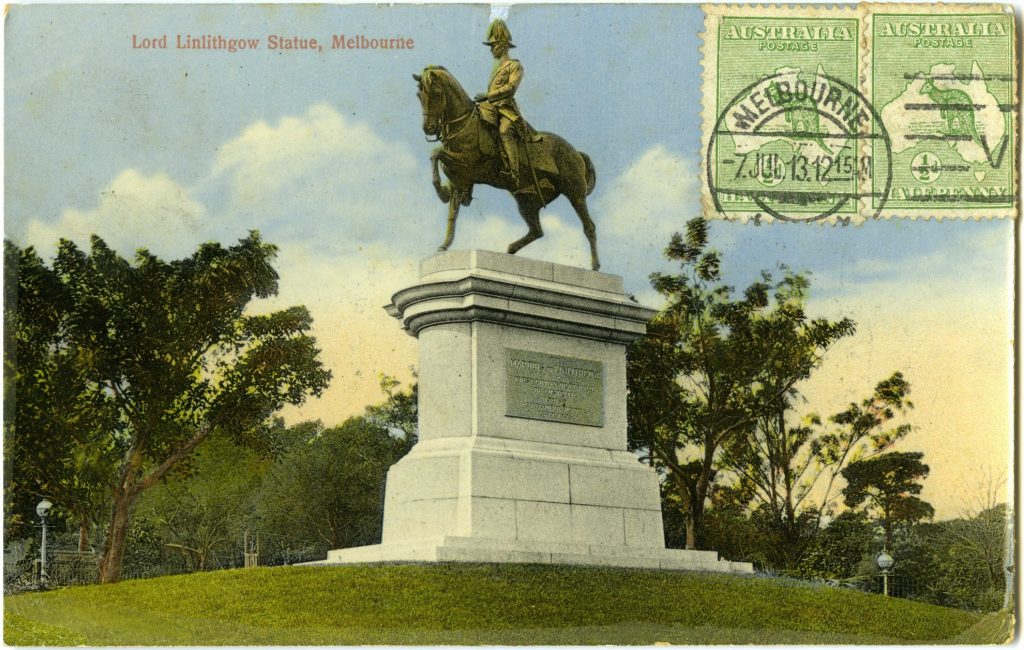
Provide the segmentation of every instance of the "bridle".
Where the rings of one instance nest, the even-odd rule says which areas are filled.
[[[442,120],[447,108],[447,95],[442,92],[441,97],[442,103],[439,111],[435,112],[424,109],[422,113],[425,122],[429,124],[436,122],[438,129],[438,134],[433,140],[429,136],[425,136],[426,141],[432,143],[441,142],[443,143],[458,134],[468,126],[468,119],[477,109],[476,104],[463,114],[447,122]],[[463,125],[454,131],[451,130],[454,126],[463,121],[466,121]],[[429,92],[427,96],[429,100]]]

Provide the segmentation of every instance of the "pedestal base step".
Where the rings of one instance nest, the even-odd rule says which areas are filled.
[[[720,560],[715,551],[692,551],[675,549],[588,545],[564,545],[518,540],[513,541],[470,537],[447,536],[442,538],[332,550],[325,561],[304,563],[308,565],[329,565],[396,562],[476,562],[557,564],[724,572],[739,573],[753,573],[752,563]]]

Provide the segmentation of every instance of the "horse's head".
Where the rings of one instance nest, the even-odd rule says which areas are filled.
[[[412,75],[418,86],[417,96],[421,104],[423,119],[422,129],[429,136],[439,136],[442,124],[456,116],[453,112],[466,110],[467,102],[471,108],[472,102],[452,75],[442,66],[427,66],[420,75]]]
[[[418,84],[417,95],[421,105],[423,120],[422,126],[424,133],[430,136],[437,136],[440,131],[440,126],[446,102],[443,88],[436,67],[429,66],[423,70],[422,75],[412,75]]]

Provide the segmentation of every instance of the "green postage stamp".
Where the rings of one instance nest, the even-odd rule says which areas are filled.
[[[704,215],[711,218],[847,221],[889,217],[986,218],[1016,215],[1016,70],[1014,18],[1005,7],[994,5],[947,6],[863,5],[840,9],[705,6],[703,109]]]

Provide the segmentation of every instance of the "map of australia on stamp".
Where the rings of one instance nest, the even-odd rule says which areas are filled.
[[[1016,214],[1016,78],[1013,17],[1004,7],[992,5],[945,6],[864,5],[852,8],[705,6],[703,101],[703,211],[707,218],[841,222],[893,217],[1004,217]]]
[[[896,7],[883,5],[866,13],[868,89],[891,135],[893,156],[891,189],[883,213],[887,215],[927,214],[938,216],[1008,216],[1014,213],[1016,170],[1016,87],[1013,16],[1000,7],[984,6],[952,7]],[[883,184],[885,171],[877,164],[872,170],[872,188]],[[883,198],[872,194],[872,206],[877,207]]]

